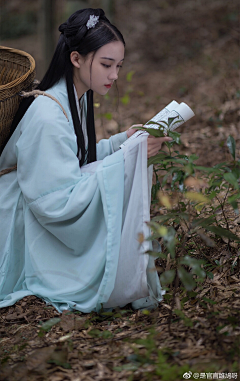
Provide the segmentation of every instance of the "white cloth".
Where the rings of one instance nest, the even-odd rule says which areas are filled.
[[[150,210],[151,194],[152,176],[153,170],[151,165],[148,169],[146,165],[147,155],[147,136],[141,135],[126,146],[122,148],[124,156],[124,195],[123,222],[119,258],[115,283],[114,288],[108,302],[103,305],[104,308],[113,308],[119,306],[123,306],[131,302],[148,297],[148,303],[153,304],[156,308],[156,301],[162,301],[161,289],[155,268],[154,261],[149,261],[149,255],[145,252],[151,249],[151,241],[145,241],[139,244],[139,233],[143,234],[145,238],[150,237],[150,230],[145,222],[150,221]],[[82,167],[82,171],[92,173],[96,171],[99,162],[95,162]],[[145,298],[138,304],[138,308],[144,307]]]
[[[86,120],[86,109],[83,110],[83,112],[81,112],[81,109],[82,108],[85,108],[87,104],[86,95],[84,94],[80,101],[78,98],[77,91],[75,85],[74,87],[74,91],[76,103],[76,105],[79,119],[80,121],[82,116],[82,129],[84,137],[85,147],[86,150],[88,146],[88,138]],[[79,150],[79,154],[78,156],[80,161],[81,159],[81,150]],[[80,105],[81,107],[80,109]]]

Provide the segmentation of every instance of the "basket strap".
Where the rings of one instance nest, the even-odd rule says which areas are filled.
[[[35,98],[40,95],[46,96],[50,98],[56,102],[61,108],[64,114],[69,122],[67,114],[60,102],[53,96],[43,91],[39,90],[34,90],[30,92],[21,92],[21,96],[26,97],[34,96]]]
[[[5,174],[9,173],[17,169],[17,165],[14,165],[14,166],[7,169],[3,169],[5,170],[0,171],[0,177]]]
[[[43,91],[38,90],[34,90],[30,92],[21,92],[21,96],[22,96],[25,98],[32,96],[36,97],[35,98],[40,95],[46,96],[50,98],[60,105],[61,108],[64,114],[68,121],[69,121],[67,114],[60,102],[53,96]],[[17,165],[13,165],[15,166],[8,168],[1,171],[0,172],[0,177],[5,174],[9,173],[17,169]]]

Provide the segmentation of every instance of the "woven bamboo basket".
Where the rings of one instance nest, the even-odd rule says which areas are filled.
[[[20,91],[31,91],[35,75],[35,61],[31,55],[23,51],[11,48],[0,46],[0,152],[1,152],[11,133],[11,125],[22,98],[20,95]]]

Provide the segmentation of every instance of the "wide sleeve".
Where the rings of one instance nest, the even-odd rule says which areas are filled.
[[[44,97],[38,97],[33,103],[23,118],[20,137],[16,145],[17,165],[17,176],[20,187],[27,206],[40,224],[73,252],[73,254],[80,255],[83,248],[82,242],[90,242],[105,239],[109,230],[120,237],[122,206],[123,202],[124,170],[123,157],[121,150],[110,156],[100,163],[95,173],[82,173],[77,156],[77,148],[76,137],[72,125],[68,122],[59,106],[52,101]]]
[[[97,144],[97,160],[101,160],[108,155],[112,154],[112,153],[117,151],[122,143],[128,138],[126,132],[121,132],[123,133],[119,133],[112,136],[108,139],[104,139],[100,140]]]

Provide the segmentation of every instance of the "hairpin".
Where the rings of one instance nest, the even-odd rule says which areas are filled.
[[[93,28],[94,28],[96,24],[97,24],[99,20],[99,16],[90,15],[89,19],[86,25],[86,26],[88,29]]]

